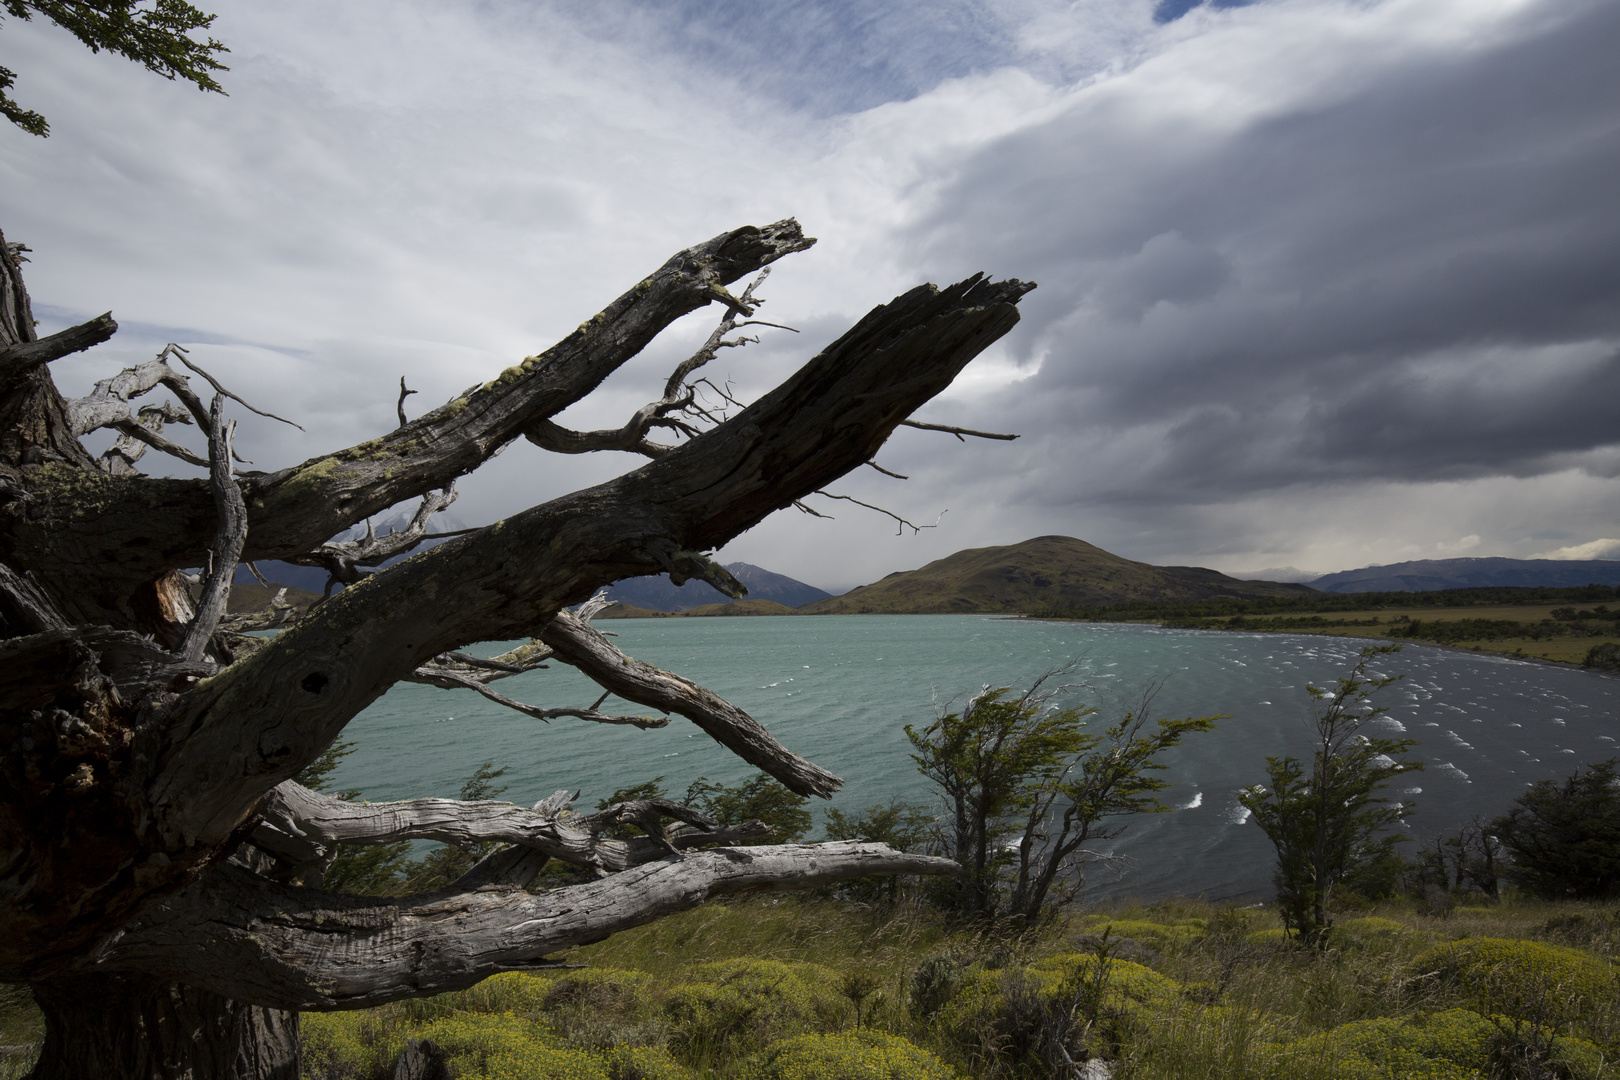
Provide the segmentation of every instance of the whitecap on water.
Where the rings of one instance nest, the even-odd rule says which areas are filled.
[[[1195,809],[1201,807],[1203,800],[1203,792],[1197,792],[1189,802],[1179,809],[1186,810]]]

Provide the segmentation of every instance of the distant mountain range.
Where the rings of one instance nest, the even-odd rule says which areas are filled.
[[[1462,558],[1414,561],[1329,574],[1308,581],[1243,580],[1200,567],[1164,567],[1128,560],[1072,537],[1042,536],[1013,545],[968,549],[910,571],[900,571],[840,596],[751,564],[736,561],[725,567],[750,590],[747,599],[735,603],[706,583],[691,580],[677,589],[665,574],[627,579],[608,587],[609,597],[619,602],[605,617],[674,614],[710,616],[805,614],[1003,612],[1077,609],[1117,604],[1239,597],[1307,596],[1316,591],[1339,593],[1418,591],[1480,587],[1577,587],[1588,584],[1620,585],[1620,561],[1521,560],[1504,558]],[[325,588],[326,571],[267,560],[257,564],[268,580],[318,594]],[[252,582],[245,568],[239,568],[236,581]]]
[[[1541,559],[1526,560],[1492,557],[1413,561],[1335,573],[1313,579],[1308,583],[1314,589],[1335,593],[1415,591],[1487,587],[1534,587],[1567,588],[1591,584],[1620,585],[1620,561],[1605,560],[1573,561]]]

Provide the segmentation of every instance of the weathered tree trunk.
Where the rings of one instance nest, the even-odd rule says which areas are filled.
[[[43,1050],[30,1080],[86,1080],[93,1077],[126,1080],[298,1080],[298,1013],[243,1004],[204,990],[152,979],[91,976],[34,984],[34,995],[47,1021]]]
[[[809,887],[872,874],[954,874],[952,862],[855,843],[692,850],[754,836],[659,799],[621,803],[596,814],[572,814],[566,791],[531,808],[427,799],[360,807],[321,797],[292,782],[368,704],[401,679],[475,691],[531,717],[664,727],[673,712],[798,793],[830,796],[842,781],[783,747],[759,721],[694,683],[625,656],[569,609],[618,579],[662,572],[745,593],[706,553],[863,464],[965,365],[1015,324],[1028,283],[971,278],[943,289],[923,285],[874,310],[771,393],[746,406],[695,372],[751,321],[757,298],[726,286],[814,243],[792,220],[734,230],[679,253],[560,342],[382,437],[271,474],[234,472],[225,401],[249,408],[175,346],[66,403],[50,380],[49,362],[107,339],[117,327],[109,315],[38,339],[14,251],[0,237],[0,979],[32,984],[49,1026],[36,1077],[296,1078],[296,1009],[351,1009],[467,987],[492,973],[554,966],[548,955],[736,891]],[[425,540],[428,519],[452,501],[454,482],[521,437],[545,449],[627,448],[653,460],[617,480],[530,508],[387,568],[380,564]],[[335,845],[417,838],[498,840],[506,845],[443,892],[387,900],[330,893],[316,887]],[[552,419],[593,390],[675,320],[714,301],[727,309],[720,328],[623,430],[569,433]],[[300,617],[276,614],[277,638],[245,638],[220,612],[238,558],[322,565],[349,587]],[[577,667],[606,691],[594,706],[534,707],[489,690],[487,682],[536,669],[545,658]],[[77,439],[100,427],[210,471],[203,479],[140,476],[134,453],[91,458]],[[418,497],[424,501],[404,533],[353,542],[340,534],[371,515]],[[593,871],[598,880],[530,894],[526,888],[548,858]],[[158,434],[171,423],[193,422],[209,436],[206,459]],[[502,657],[477,658],[456,651],[478,641],[530,639]],[[598,712],[610,692],[666,715],[636,717]],[[186,568],[205,568],[202,602],[191,606]],[[181,406],[131,404],[161,385]],[[214,385],[206,406],[179,366]],[[627,822],[646,835],[618,840],[610,828]],[[678,435],[670,446],[647,438],[654,427]],[[705,407],[699,392],[723,395],[725,408]]]

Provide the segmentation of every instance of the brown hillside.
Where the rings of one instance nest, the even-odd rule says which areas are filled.
[[[1193,567],[1161,567],[1127,560],[1072,537],[1042,536],[1014,545],[963,550],[913,571],[898,572],[843,595],[805,605],[797,610],[806,614],[1004,612],[1078,608],[1125,602],[1189,600],[1227,596],[1244,597],[1311,595],[1314,591],[1302,585],[1237,580],[1209,569]]]

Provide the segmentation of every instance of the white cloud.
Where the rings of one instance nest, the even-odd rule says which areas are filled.
[[[1601,538],[1581,544],[1566,546],[1535,554],[1530,557],[1559,560],[1591,560],[1620,559],[1620,538]]]

